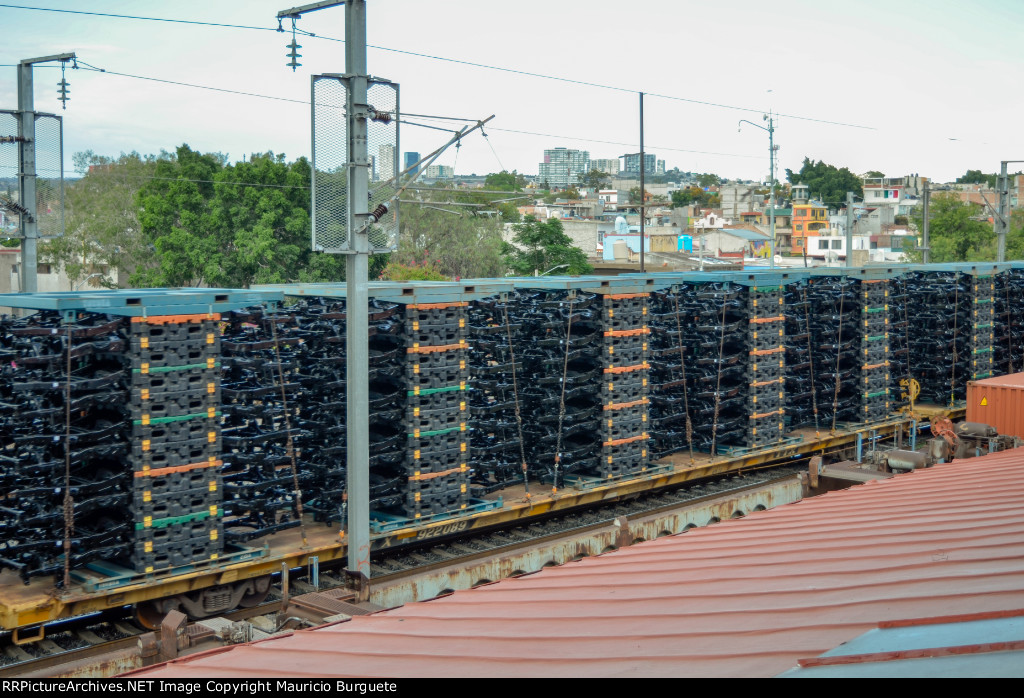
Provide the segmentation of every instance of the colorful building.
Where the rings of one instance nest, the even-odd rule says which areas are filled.
[[[805,239],[829,234],[828,209],[823,205],[812,203],[797,204],[792,205],[792,246],[793,252],[803,255],[805,251]]]

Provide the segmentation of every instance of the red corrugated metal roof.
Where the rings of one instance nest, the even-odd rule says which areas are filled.
[[[883,621],[1024,608],[1024,448],[893,477],[647,543],[522,577],[326,627],[187,658],[136,673],[154,677],[375,676],[398,677],[457,676],[774,676],[863,633]]]

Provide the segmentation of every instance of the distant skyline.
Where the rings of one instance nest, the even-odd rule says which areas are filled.
[[[724,0],[716,4],[642,0],[627,7],[610,1],[489,3],[450,0],[442,5],[406,0],[367,0],[369,73],[400,82],[402,111],[408,115],[399,150],[429,153],[448,136],[413,123],[444,127],[459,123],[411,114],[479,119],[495,114],[483,137],[474,133],[434,163],[454,167],[456,174],[484,174],[506,169],[536,176],[545,149],[560,147],[588,150],[592,159],[613,158],[639,149],[638,92],[645,91],[645,148],[672,169],[715,173],[731,179],[765,179],[768,175],[768,139],[765,131],[737,122],[743,118],[763,126],[762,112],[775,111],[780,181],[807,156],[859,173],[877,169],[891,176],[919,173],[939,181],[951,181],[969,169],[996,172],[1000,159],[1024,159],[1024,131],[1019,126],[1023,105],[1024,47],[1018,36],[1024,21],[1024,3],[1014,0],[824,3],[807,0],[780,0],[770,5],[746,0]],[[307,14],[297,26],[319,37],[298,36],[301,67],[295,72],[285,66],[291,26],[286,33],[29,10],[0,2],[4,42],[0,52],[0,109],[17,109],[15,64],[22,59],[75,50],[82,68],[67,71],[71,97],[65,112],[56,99],[60,68],[36,69],[36,110],[60,113],[65,119],[64,165],[70,172],[73,153],[86,150],[114,157],[122,152],[156,153],[187,143],[195,150],[225,152],[233,161],[267,149],[293,158],[309,154],[309,75],[344,71],[344,43],[343,6]],[[244,0],[158,2],[39,0],[21,6],[276,28],[275,13],[296,3]],[[274,97],[268,99],[121,76],[113,72]],[[85,63],[109,72],[87,71]]]

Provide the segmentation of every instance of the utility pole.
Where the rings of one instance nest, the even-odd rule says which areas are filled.
[[[768,132],[769,136],[770,171],[769,181],[770,187],[770,202],[771,206],[769,210],[770,220],[770,238],[769,242],[770,256],[770,268],[774,268],[776,228],[775,219],[775,168],[774,155],[776,148],[774,144],[774,118],[769,114],[763,114],[763,120],[768,122],[768,128],[744,119],[739,120],[738,125],[738,131],[741,131],[742,123],[746,123]]]
[[[351,217],[352,251],[346,260],[347,397],[346,429],[347,437],[347,475],[349,496],[347,565],[349,572],[370,578],[369,488],[369,416],[367,407],[369,390],[368,367],[368,266],[369,252],[368,203],[367,80],[366,0],[346,0],[346,72],[350,77],[347,110],[350,161],[348,167],[348,208]]]
[[[776,232],[775,213],[775,169],[774,156],[775,148],[773,138],[774,131],[773,118],[769,114],[769,128],[768,128],[770,147],[770,198],[771,202],[770,217],[770,268],[774,269],[775,265],[774,259],[775,255]]]
[[[19,173],[19,203],[28,212],[20,217],[22,243],[20,291],[33,293],[38,290],[37,277],[37,267],[38,263],[37,244],[39,238],[36,185],[36,146],[33,71],[33,64],[55,61],[66,61],[75,59],[75,52],[22,60],[17,67],[18,99]]]
[[[927,179],[924,183],[923,200],[922,239],[923,246],[922,251],[922,262],[927,265],[930,261],[929,221],[930,187],[930,183]]]
[[[291,18],[293,22],[304,13],[345,4],[345,11],[346,122],[348,143],[347,184],[347,229],[350,237],[346,257],[346,380],[347,492],[348,496],[347,527],[347,571],[354,576],[368,579],[370,575],[369,480],[368,339],[368,315],[369,204],[368,108],[367,87],[366,0],[324,0],[278,12],[277,19]],[[297,47],[290,46],[293,55]]]
[[[1001,164],[1000,174],[998,180],[998,198],[997,203],[998,207],[997,214],[994,218],[995,228],[998,240],[998,247],[997,262],[1006,262],[1006,237],[1009,230],[1010,220],[1010,206],[1008,172],[1007,164],[1022,162],[1022,160],[1003,160]]]
[[[640,91],[639,96],[640,147],[640,230],[640,273],[645,272],[645,208],[646,204],[645,195],[645,167],[644,144],[644,114],[643,116],[644,93]]]
[[[853,213],[853,199],[854,195],[851,191],[846,193],[846,228],[845,233],[846,255],[846,267],[852,267],[853,247],[853,224],[854,220]]]

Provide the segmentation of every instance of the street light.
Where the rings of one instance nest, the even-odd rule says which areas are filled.
[[[766,127],[744,119],[739,120],[738,125],[738,132],[741,131],[742,123],[747,123],[750,125],[765,131],[769,133],[770,169],[770,238],[769,242],[770,248],[770,267],[774,269],[775,243],[775,181],[774,158],[776,147],[773,140],[774,128],[773,119],[769,114],[764,114],[762,119],[768,122],[768,126]]]

